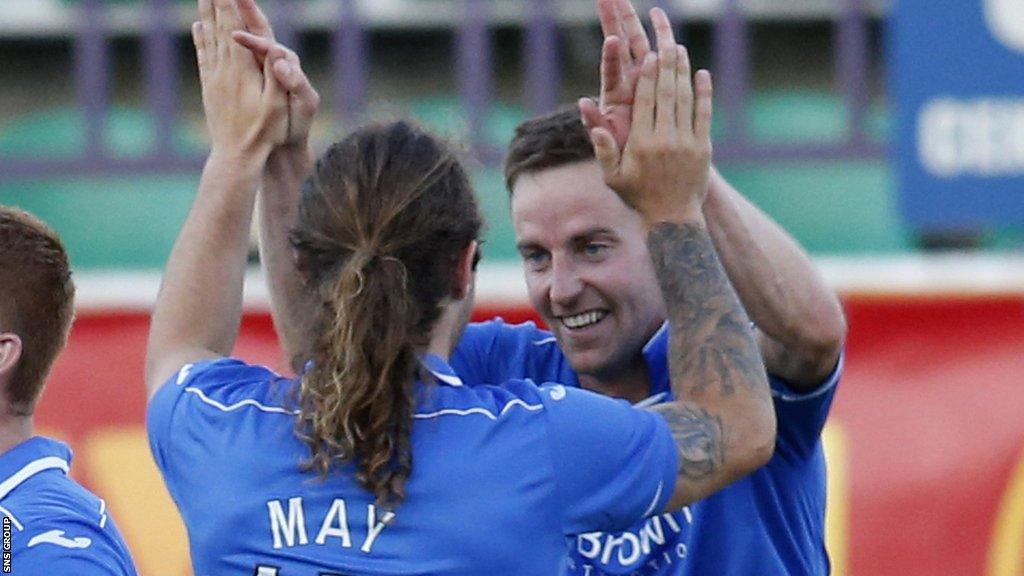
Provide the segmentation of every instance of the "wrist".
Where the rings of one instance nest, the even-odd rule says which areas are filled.
[[[315,157],[307,141],[300,143],[279,145],[270,151],[265,167],[265,172],[268,177],[279,178],[287,178],[304,179],[315,163]]]
[[[213,172],[236,182],[253,182],[258,185],[262,169],[267,159],[263,154],[246,151],[236,148],[213,148],[210,153],[205,164],[204,172]]]
[[[214,164],[221,166],[230,167],[241,175],[259,175],[264,168],[272,148],[268,146],[241,147],[237,146],[214,146],[211,150],[206,164]]]
[[[692,223],[706,226],[705,218],[701,201],[695,200],[666,207],[646,209],[640,212],[648,230],[652,229],[660,224],[667,223],[677,224]]]

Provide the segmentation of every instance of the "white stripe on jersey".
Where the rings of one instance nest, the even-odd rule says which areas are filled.
[[[100,499],[100,506],[99,513],[101,516],[99,524],[100,528],[104,528],[107,520],[107,514],[105,513],[106,505],[105,500]]]
[[[66,475],[69,470],[69,466],[68,462],[61,458],[54,456],[50,456],[32,461],[0,484],[0,499],[2,499],[23,482],[35,474],[51,469],[61,469]]]
[[[482,415],[493,421],[495,421],[513,407],[518,406],[530,411],[538,411],[544,408],[542,404],[528,404],[524,401],[520,399],[516,399],[507,403],[497,415],[484,408],[479,407],[466,409],[442,409],[434,412],[426,413],[417,413],[412,416],[416,419],[433,419],[442,416],[450,415],[459,416],[466,416],[476,414]]]
[[[214,407],[223,412],[232,412],[244,406],[252,406],[264,412],[271,413],[277,413],[289,415],[297,415],[301,412],[297,410],[292,411],[281,407],[264,405],[252,399],[245,399],[230,405],[226,405],[210,398],[203,393],[199,388],[189,387],[183,391],[194,394],[204,403]]]
[[[0,512],[6,516],[11,520],[13,524],[19,531],[23,531],[24,527],[10,511],[4,507],[0,505]]]
[[[642,516],[646,517],[650,516],[656,512],[655,508],[661,496],[664,486],[662,481],[660,481],[657,490],[651,503],[646,510]]]

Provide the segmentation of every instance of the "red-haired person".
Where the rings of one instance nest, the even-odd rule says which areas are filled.
[[[125,542],[108,513],[105,502],[68,477],[72,451],[60,441],[33,435],[33,414],[54,361],[65,345],[72,322],[75,290],[66,252],[57,234],[37,218],[21,210],[0,206],[0,518],[3,524],[4,548],[1,572],[32,576],[72,575],[131,576],[137,574]]]

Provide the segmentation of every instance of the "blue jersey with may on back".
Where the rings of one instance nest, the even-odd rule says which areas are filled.
[[[71,450],[61,442],[36,436],[0,455],[0,517],[3,523],[4,541],[10,540],[10,549],[5,549],[0,562],[0,573],[11,573],[21,576],[137,576],[136,569],[123,539],[107,512],[105,501],[92,494],[68,477],[71,458]]]
[[[624,531],[584,533],[571,540],[565,573],[578,575],[697,576],[798,575],[817,576],[829,574],[829,561],[824,547],[825,465],[820,436],[841,371],[841,362],[832,375],[809,394],[796,394],[780,379],[769,377],[778,423],[776,453],[766,466],[720,491],[676,513],[651,517]],[[514,377],[557,381],[576,386],[580,383],[553,336],[530,323],[509,325],[500,320],[469,325],[452,358],[452,367],[469,381],[500,382]],[[643,404],[663,402],[672,399],[668,374],[668,330],[665,324],[643,349],[651,380],[651,395]]]
[[[299,466],[311,453],[295,434],[294,381],[230,358],[187,365],[151,398],[147,423],[152,452],[188,528],[193,565],[197,575],[296,576],[337,575],[454,575],[509,574],[542,576],[556,574],[565,560],[565,537],[597,529],[621,529],[664,507],[675,487],[677,449],[664,419],[618,401],[555,384],[541,386],[522,380],[506,382],[501,386],[465,386],[446,363],[429,355],[423,361],[436,383],[417,383],[412,437],[413,471],[406,484],[406,500],[392,512],[375,506],[373,496],[354,481],[354,466],[343,466],[323,479]]]

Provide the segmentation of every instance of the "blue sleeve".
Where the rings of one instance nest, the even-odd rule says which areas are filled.
[[[625,529],[645,517],[662,511],[673,493],[678,470],[678,452],[665,419],[654,413],[634,408],[626,402],[578,389],[549,384],[540,391],[544,404],[559,499],[563,504],[564,533],[571,535],[595,531],[616,531]]]
[[[769,377],[777,420],[777,454],[789,460],[805,460],[814,455],[843,370],[844,358],[841,354],[834,371],[820,384],[811,391],[804,393],[796,392],[782,380],[774,377]]]
[[[472,323],[467,326],[450,360],[451,366],[464,381],[483,384],[498,384],[513,380],[531,379],[536,382],[561,382],[575,386],[576,378],[553,336],[548,332],[537,327],[533,322],[511,325],[498,318],[487,322]]]
[[[15,532],[11,565],[13,574],[28,576],[77,576],[82,575],[113,576],[136,576],[137,572],[129,554],[121,545],[105,535],[101,529],[79,522],[44,525],[37,524],[21,533]]]
[[[147,410],[147,430],[151,449],[156,463],[171,488],[176,473],[185,473],[191,465],[218,454],[231,452],[234,433],[224,428],[238,425],[245,420],[220,417],[222,413],[234,411],[243,406],[251,405],[263,410],[287,412],[284,395],[276,392],[273,383],[288,381],[267,368],[248,364],[236,359],[222,358],[185,365],[163,385],[150,400]]]

